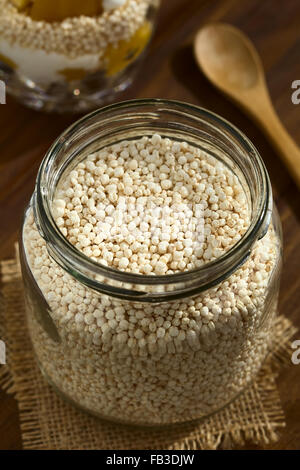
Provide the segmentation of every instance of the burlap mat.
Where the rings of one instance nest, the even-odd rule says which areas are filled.
[[[18,403],[23,443],[23,449],[98,449],[119,450],[144,449],[167,450],[231,448],[235,445],[241,446],[246,441],[262,445],[278,439],[278,430],[286,425],[275,380],[280,368],[285,364],[290,363],[291,354],[290,347],[291,339],[297,330],[284,316],[278,318],[275,326],[273,346],[268,359],[256,379],[234,402],[218,413],[200,422],[180,425],[157,430],[136,428],[100,421],[83,413],[63,401],[44,380],[36,364],[26,327],[23,298],[23,289],[18,260],[2,261],[2,309],[0,309],[0,338],[6,342],[7,352],[7,366],[0,365],[0,385],[9,393],[13,393]]]

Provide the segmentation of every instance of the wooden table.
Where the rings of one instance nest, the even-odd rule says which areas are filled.
[[[208,21],[226,21],[239,27],[251,37],[258,49],[263,61],[272,98],[280,117],[296,141],[300,145],[300,106],[291,103],[291,82],[300,78],[300,0],[263,0],[163,0],[157,32],[143,68],[135,85],[124,95],[124,99],[157,97],[182,100],[206,107],[225,117],[245,132],[258,148],[268,168],[273,186],[275,199],[280,212],[284,234],[284,264],[280,300],[280,312],[291,318],[300,328],[300,290],[299,273],[300,251],[300,200],[298,191],[283,165],[265,138],[255,125],[214,89],[199,72],[195,64],[191,44],[197,28]],[[75,116],[60,116],[38,113],[25,108],[9,98],[7,105],[0,105],[0,215],[0,259],[13,256],[13,246],[16,241],[23,211],[33,190],[37,170],[45,151],[56,136],[74,120]],[[277,449],[300,449],[300,365],[294,365],[282,373],[279,380],[279,388],[286,416],[287,426],[278,442],[267,447]],[[14,399],[0,391],[0,449],[21,449],[21,444],[17,405]],[[246,448],[256,448],[251,444]]]

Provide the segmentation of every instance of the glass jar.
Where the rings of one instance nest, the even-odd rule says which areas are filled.
[[[96,108],[105,103],[113,100],[131,84],[140,64],[146,47],[151,39],[156,14],[161,0],[90,0],[83,2],[49,0],[0,0],[0,78],[5,82],[7,91],[24,104],[39,110],[62,112],[82,112]]]
[[[99,417],[145,426],[170,424],[193,420],[209,415],[233,400],[255,376],[267,354],[277,307],[281,261],[281,228],[277,212],[273,205],[271,188],[266,169],[255,147],[239,130],[215,114],[195,106],[173,101],[153,100],[137,100],[109,106],[92,113],[75,123],[58,138],[46,155],[39,170],[35,190],[25,216],[22,235],[21,255],[29,329],[36,356],[44,375],[60,394],[83,409]],[[144,275],[125,272],[97,263],[78,250],[67,240],[54,222],[52,204],[58,183],[86,156],[113,143],[149,136],[156,133],[178,142],[184,141],[206,152],[226,165],[242,184],[251,214],[248,230],[233,247],[218,258],[198,268],[169,275]],[[88,311],[98,318],[109,317],[107,310],[120,319],[129,308],[135,330],[141,325],[149,325],[158,315],[164,320],[186,317],[183,335],[175,339],[172,334],[156,335],[154,326],[144,337],[143,345],[133,336],[121,335],[115,320],[104,327],[102,321],[92,327],[87,315],[87,324],[76,325],[75,314]],[[207,306],[199,321],[199,312],[203,305]]]

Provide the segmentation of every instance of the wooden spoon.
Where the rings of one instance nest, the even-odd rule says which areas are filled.
[[[194,47],[195,56],[198,64],[208,79],[218,88],[232,99],[248,113],[259,125],[267,135],[282,158],[300,189],[300,149],[283,126],[276,113],[271,101],[267,86],[262,63],[253,43],[238,29],[228,24],[214,23],[207,25],[200,29],[195,38]]]

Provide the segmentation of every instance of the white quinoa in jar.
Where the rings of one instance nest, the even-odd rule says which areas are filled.
[[[30,332],[37,357],[44,373],[59,391],[81,407],[99,416],[136,424],[167,424],[200,418],[213,412],[234,398],[246,385],[257,371],[266,355],[271,333],[271,323],[276,310],[277,293],[273,284],[280,257],[279,239],[272,222],[263,237],[255,242],[247,259],[215,285],[194,295],[157,302],[147,302],[99,293],[68,273],[49,256],[46,243],[37,230],[32,209],[28,209],[25,220],[23,234],[26,261],[45,301],[45,305],[35,303],[32,296],[27,297],[29,310],[47,308],[47,316],[55,335],[48,331],[46,322],[37,315],[28,315]],[[239,243],[249,228],[251,217],[249,198],[239,178],[224,163],[188,142],[163,137],[157,133],[139,139],[123,140],[88,155],[61,179],[53,196],[52,213],[59,231],[78,252],[100,265],[125,273],[151,277],[160,281],[163,276],[172,276],[206,267],[222,258]],[[160,290],[166,293],[170,287],[163,285]]]

